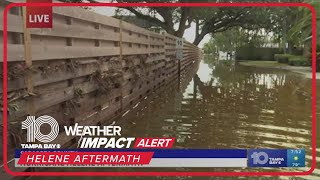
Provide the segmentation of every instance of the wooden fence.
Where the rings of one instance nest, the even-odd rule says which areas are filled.
[[[77,123],[84,125],[94,125],[103,123],[120,114],[154,90],[164,85],[178,75],[178,61],[176,57],[176,43],[177,37],[164,33],[155,33],[120,20],[98,14],[90,10],[78,7],[53,7],[53,29],[23,29],[23,14],[21,8],[12,8],[8,16],[8,87],[9,129],[10,147],[19,147],[19,135],[25,133],[20,130],[21,123],[29,113],[38,116],[46,114],[55,118],[61,126]],[[180,63],[182,71],[200,58],[199,48],[185,41],[183,48],[183,58]],[[65,146],[77,141],[69,137],[60,136],[55,141]],[[2,14],[7,2],[3,1],[0,4],[0,13]],[[3,19],[0,17],[0,31],[3,30]],[[0,40],[4,39],[1,32]],[[3,57],[3,53],[1,49],[0,56]]]

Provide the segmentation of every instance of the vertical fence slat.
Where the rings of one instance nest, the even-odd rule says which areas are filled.
[[[123,32],[123,24],[122,19],[120,19],[119,24],[119,49],[120,47],[119,54],[121,64],[124,62],[122,62],[123,60],[123,36],[122,38]],[[123,106],[123,83],[121,83],[120,90],[121,94],[120,97],[121,95],[120,104],[120,109],[122,112]]]
[[[27,89],[28,95],[30,96],[28,101],[27,102],[27,110],[29,115],[35,115],[35,109],[33,95],[34,88],[33,86],[32,69],[31,71],[32,66],[32,62],[31,45],[31,37],[30,28],[29,30],[26,26],[26,7],[23,7],[23,14],[22,19],[23,17],[23,28],[24,46],[24,54],[26,66],[27,70],[25,78]]]

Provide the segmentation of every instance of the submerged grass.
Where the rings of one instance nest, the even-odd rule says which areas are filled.
[[[276,61],[240,61],[239,64],[242,65],[247,66],[262,67],[280,67],[289,66],[286,64],[279,63]]]

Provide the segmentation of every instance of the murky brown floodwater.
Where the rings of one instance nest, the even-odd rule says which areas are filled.
[[[307,166],[310,166],[311,158],[311,80],[287,71],[262,68],[228,65],[228,63],[215,61],[211,58],[207,58],[200,63],[197,75],[189,74],[181,84],[181,91],[177,90],[177,83],[172,84],[165,89],[154,93],[118,119],[118,125],[122,126],[122,135],[130,137],[176,137],[175,148],[306,148],[306,154]],[[112,168],[106,169],[100,168],[89,170],[112,171],[118,171],[122,170],[129,171],[161,171],[165,170],[174,171],[292,171],[309,170],[309,168],[295,169],[291,168],[273,169],[268,168],[264,169],[243,169],[239,168],[235,169],[209,168],[154,169],[148,168],[142,169],[134,168],[116,169]],[[265,177],[260,179],[320,179],[320,171],[316,169],[312,176],[298,177]],[[136,179],[132,177],[107,177],[93,178],[89,177],[77,178],[68,177],[58,179]],[[179,179],[237,179],[234,177],[229,178],[205,177],[179,177]],[[174,179],[178,177],[137,177],[137,179]],[[243,179],[258,179],[257,177],[243,177]],[[43,179],[39,177],[31,179]],[[318,159],[320,157],[318,149]]]

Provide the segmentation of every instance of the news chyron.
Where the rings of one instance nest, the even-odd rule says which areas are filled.
[[[62,167],[66,166],[77,167],[141,167],[305,167],[305,149],[174,149],[175,137],[160,138],[156,137],[123,137],[121,134],[122,128],[116,125],[108,126],[82,126],[77,123],[72,126],[63,126],[62,136],[67,139],[77,138],[77,148],[73,149],[65,149],[59,144],[54,143],[60,131],[58,122],[53,117],[46,115],[37,117],[29,116],[22,122],[21,127],[27,134],[25,143],[21,144],[21,149],[15,149],[15,166],[18,167]],[[51,129],[48,134],[44,134],[40,131],[40,127],[47,123]]]

